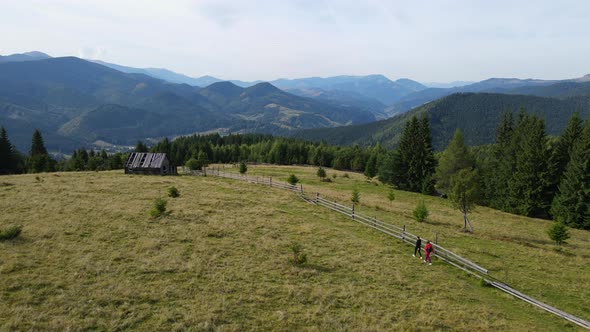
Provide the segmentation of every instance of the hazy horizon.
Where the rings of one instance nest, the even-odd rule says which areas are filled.
[[[68,0],[45,1],[44,0],[6,1],[0,14],[0,29],[12,32],[3,34],[0,45],[0,54],[5,55],[39,50],[53,56],[75,56],[139,68],[165,68],[191,77],[212,76],[222,79],[247,81],[339,76],[381,74],[393,80],[407,78],[426,83],[446,83],[456,81],[479,81],[494,77],[548,79],[563,79],[580,77],[590,73],[590,44],[584,42],[589,34],[590,2],[566,1],[561,2],[541,1],[532,4],[501,1],[490,3],[474,3],[467,1],[440,1],[430,4],[395,1],[312,1],[308,0],[239,2],[223,0],[206,0],[200,1],[178,0],[173,3],[118,1],[111,0],[94,3],[84,3]]]

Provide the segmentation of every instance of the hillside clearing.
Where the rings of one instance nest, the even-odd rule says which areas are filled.
[[[132,329],[155,330],[324,330],[346,329],[355,330],[562,330],[576,327],[497,291],[479,286],[476,280],[439,262],[427,267],[411,256],[409,247],[319,207],[305,203],[292,193],[225,179],[181,176],[173,177],[126,176],[119,172],[41,174],[38,182],[34,175],[4,176],[0,190],[0,228],[15,224],[23,225],[23,234],[16,240],[0,243],[0,330],[111,330]],[[543,292],[548,303],[587,319],[590,284],[587,261],[590,248],[587,233],[574,231],[564,252],[554,252],[549,241],[539,235],[538,221],[482,209],[474,218],[475,236],[459,233],[455,213],[436,198],[427,198],[433,221],[415,226],[410,218],[416,196],[398,191],[392,206],[387,200],[384,187],[368,183],[354,173],[349,180],[338,177],[335,183],[319,183],[314,168],[274,167],[251,167],[247,173],[272,173],[281,178],[295,171],[307,187],[345,202],[350,198],[349,188],[360,186],[362,209],[389,220],[396,219],[419,232],[439,232],[439,241],[494,271],[495,275],[534,297]],[[182,196],[168,200],[169,215],[153,220],[148,212],[155,198],[165,195],[169,186],[178,188]],[[301,268],[288,264],[290,243],[300,242],[308,256],[308,266]],[[496,234],[499,222],[491,221],[499,216],[509,223],[521,220],[518,237],[507,230]],[[568,283],[580,285],[576,292]]]

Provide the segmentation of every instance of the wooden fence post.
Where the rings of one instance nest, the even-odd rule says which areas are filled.
[[[435,232],[435,244],[439,243],[438,242],[438,234],[439,233]]]
[[[303,193],[303,186],[304,185],[300,184],[300,192]]]
[[[352,220],[355,220],[355,206],[353,202],[352,209]]]
[[[316,192],[315,204],[317,205],[319,201],[319,194],[320,193]]]
[[[405,239],[405,225],[403,225],[402,238],[403,239]]]

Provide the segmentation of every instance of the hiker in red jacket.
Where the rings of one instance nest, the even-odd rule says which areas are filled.
[[[434,251],[434,248],[430,242],[428,239],[424,249],[425,253],[425,257],[424,262],[428,262],[430,266],[431,265],[432,265],[431,257],[431,253],[435,252]]]

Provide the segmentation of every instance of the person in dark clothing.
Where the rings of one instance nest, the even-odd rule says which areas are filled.
[[[413,256],[414,257],[416,257],[416,254],[417,252],[422,259],[421,248],[421,239],[418,235],[417,240],[415,246],[415,250]]]

